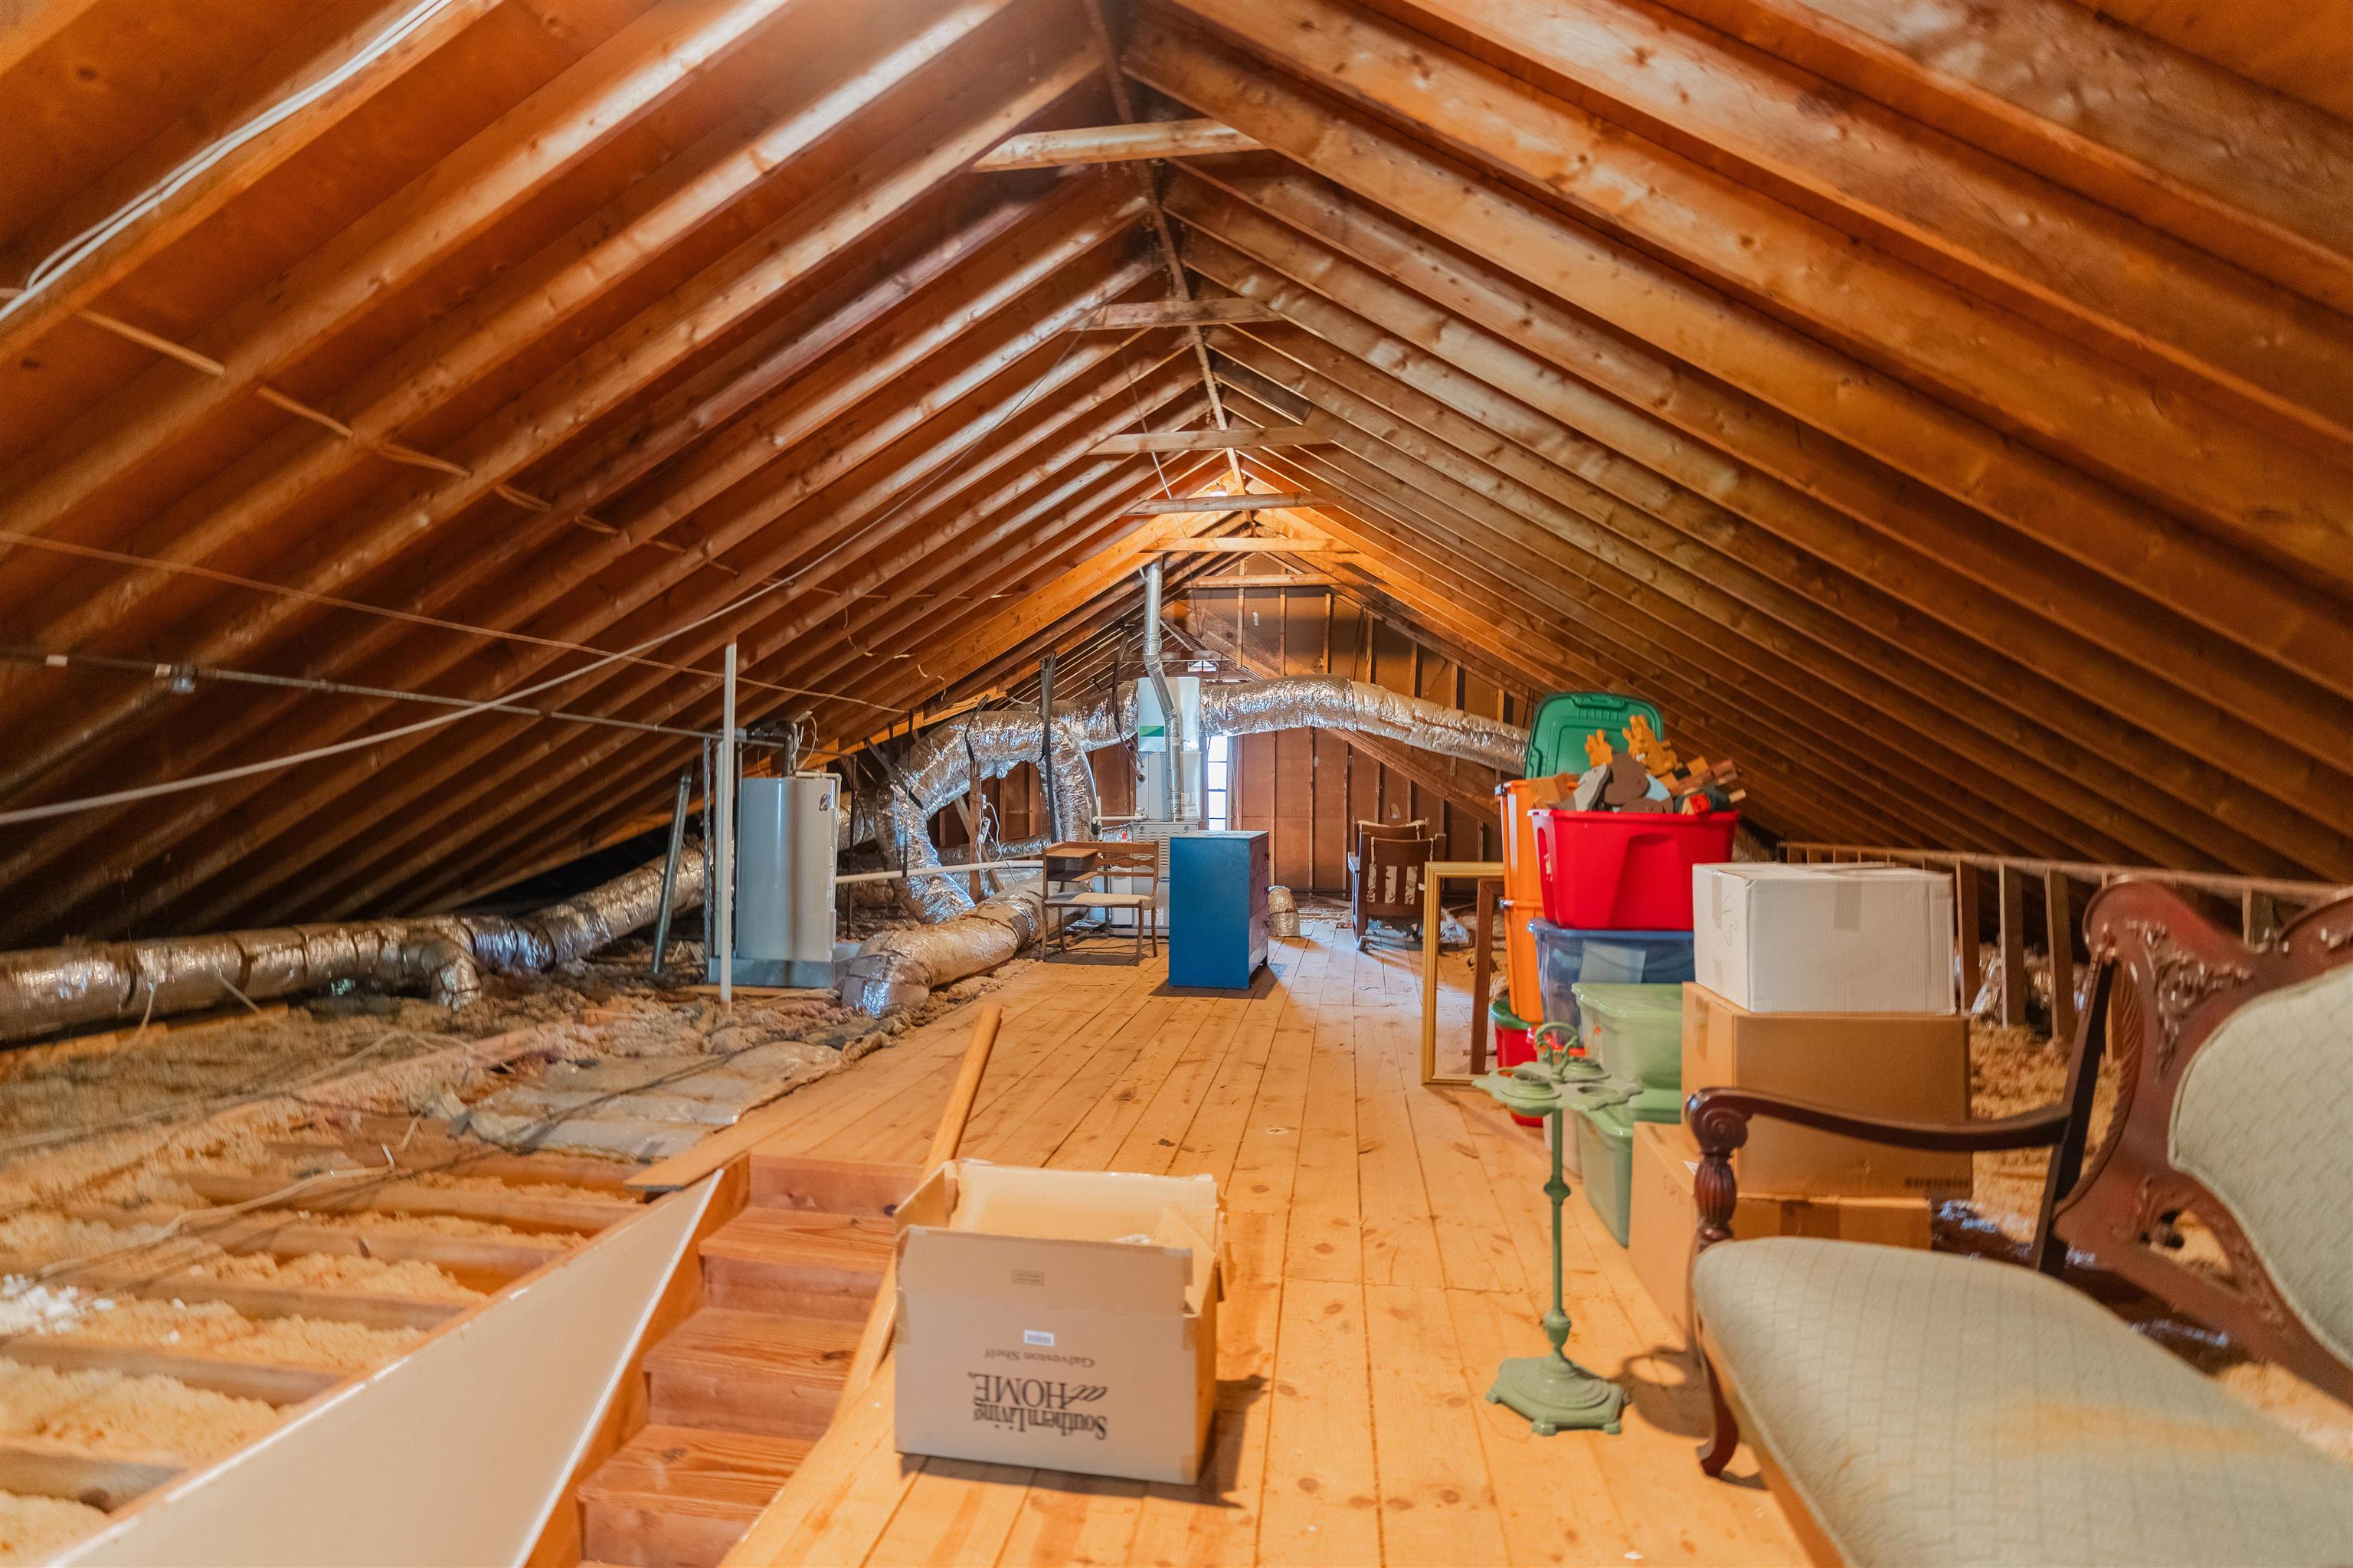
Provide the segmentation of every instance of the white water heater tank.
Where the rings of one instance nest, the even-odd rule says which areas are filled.
[[[839,781],[832,773],[814,772],[782,778],[748,778],[739,785],[735,869],[735,948],[733,983],[752,986],[830,987],[835,919],[834,886]]]

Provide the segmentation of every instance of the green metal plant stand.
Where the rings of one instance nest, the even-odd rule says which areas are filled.
[[[1564,1025],[1546,1022],[1535,1033],[1536,1058],[1506,1073],[1483,1075],[1474,1082],[1510,1112],[1546,1118],[1550,1146],[1550,1174],[1545,1189],[1552,1208],[1552,1298],[1541,1323],[1551,1346],[1550,1354],[1505,1360],[1486,1396],[1526,1418],[1539,1436],[1577,1429],[1619,1433],[1626,1390],[1567,1358],[1564,1350],[1572,1327],[1563,1296],[1562,1206],[1571,1192],[1562,1173],[1566,1114],[1580,1086],[1596,1083],[1603,1075],[1598,1065],[1570,1056],[1568,1045],[1546,1044],[1568,1033]]]

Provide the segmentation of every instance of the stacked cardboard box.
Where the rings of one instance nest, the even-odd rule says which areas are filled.
[[[945,1163],[898,1211],[899,1318],[894,1425],[900,1452],[1189,1486],[1198,1478],[1216,1396],[1217,1306],[1222,1293],[1223,1214],[1213,1179],[1020,1168],[964,1159]]]
[[[1643,1123],[1633,1128],[1630,1257],[1637,1274],[1671,1324],[1688,1340],[1688,1278],[1696,1229],[1694,1188],[1701,1151],[1688,1129],[1679,1125]],[[1730,1225],[1736,1237],[1810,1236],[1920,1248],[1929,1245],[1930,1216],[1928,1203],[1915,1197],[1794,1197],[1753,1193],[1744,1186]]]
[[[1952,993],[1953,909],[1951,883],[1933,874],[1890,866],[1741,864],[1702,866],[1694,873],[1695,980],[1685,988],[1682,1068],[1683,1093],[1726,1084],[1888,1119],[1952,1121],[1968,1116],[1968,1032]],[[1913,1151],[1758,1118],[1732,1162],[1742,1202],[1732,1221],[1735,1236],[1813,1234],[1926,1247],[1932,1203],[1968,1194],[1969,1157]],[[1671,1320],[1682,1325],[1695,1214],[1692,1192],[1700,1152],[1686,1128],[1637,1128],[1630,1213],[1635,1267]]]

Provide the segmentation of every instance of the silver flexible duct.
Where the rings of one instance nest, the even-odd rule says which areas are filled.
[[[1059,818],[1058,835],[1090,840],[1097,830],[1102,812],[1100,798],[1087,757],[1084,726],[1081,721],[1067,717],[1055,718],[1050,754]]]
[[[975,765],[983,778],[1001,778],[1020,763],[1034,761],[1041,748],[1040,721],[1035,711],[1002,710],[968,715],[931,728],[901,761],[888,790],[860,800],[848,842],[856,843],[870,834],[881,843],[890,863],[911,872],[936,868],[943,863],[929,836],[929,820],[971,789]],[[1053,771],[1064,819],[1086,832],[1102,812],[1085,755],[1087,749],[1121,738],[1096,739],[1113,722],[1100,705],[1088,714],[1059,716],[1054,724]],[[954,878],[911,876],[899,885],[902,903],[917,919],[934,926],[972,912],[974,906],[964,887]]]
[[[1304,675],[1203,687],[1201,723],[1206,733],[1248,734],[1291,728],[1336,729],[1383,736],[1443,755],[1498,768],[1516,777],[1524,765],[1527,733],[1521,728],[1372,684],[1331,675]]]
[[[1204,736],[1314,727],[1377,735],[1517,775],[1523,764],[1526,734],[1512,726],[1343,677],[1314,675],[1203,687],[1201,723]],[[1018,886],[976,907],[955,878],[922,876],[901,883],[902,902],[928,928],[888,932],[870,939],[853,960],[842,991],[845,1003],[871,1015],[918,1006],[934,988],[1013,958],[1037,927],[1037,890]],[[910,869],[936,867],[942,863],[928,836],[928,819],[972,786],[965,737],[985,777],[1000,777],[1039,750],[1039,721],[1035,714],[995,713],[944,725],[926,734],[900,769],[907,787],[871,810],[861,802],[847,842],[875,837]],[[1089,822],[1101,813],[1085,753],[1135,736],[1138,724],[1135,683],[1129,683],[1083,714],[1057,716],[1053,752],[1057,790]],[[1000,858],[1025,858],[1031,845],[1001,845]],[[1147,620],[1147,648],[1157,639],[1155,616]]]
[[[651,922],[658,912],[663,867],[659,860],[575,897],[524,917],[451,916],[324,924],[0,954],[0,1041],[25,1040],[82,1023],[157,1018],[246,1001],[262,1001],[350,981],[398,990],[424,989],[434,1001],[459,1007],[480,997],[481,971],[531,973],[577,959]],[[691,908],[702,901],[702,849],[695,845],[682,855],[672,909]]]
[[[1042,884],[1033,880],[1016,884],[965,914],[935,926],[889,931],[869,939],[849,963],[841,989],[843,1003],[872,1017],[921,1005],[934,989],[1008,961],[1037,937],[1042,918]]]

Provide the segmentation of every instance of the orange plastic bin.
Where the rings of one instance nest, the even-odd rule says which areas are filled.
[[[1548,776],[1504,782],[1497,788],[1502,821],[1507,994],[1514,1012],[1533,1022],[1542,1021],[1538,957],[1531,922],[1544,916],[1544,880],[1531,811],[1571,798],[1576,781],[1572,776]]]

